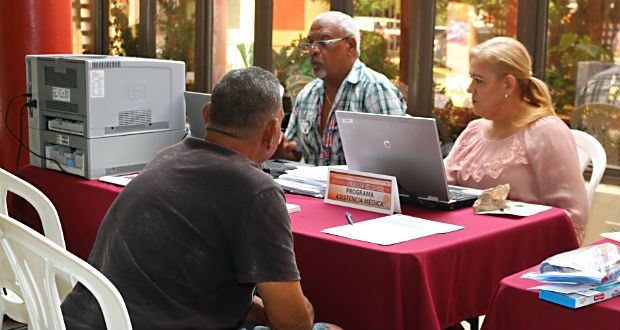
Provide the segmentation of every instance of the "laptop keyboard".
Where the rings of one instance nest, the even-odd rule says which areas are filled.
[[[477,195],[476,195],[459,190],[450,188],[449,191],[449,195],[451,200],[465,200],[473,198],[477,198]]]
[[[265,172],[272,174],[276,173],[281,174],[285,173],[288,170],[292,170],[297,168],[296,166],[271,160],[269,160],[262,163],[262,167]]]

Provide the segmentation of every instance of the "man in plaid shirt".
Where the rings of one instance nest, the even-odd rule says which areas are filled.
[[[400,115],[406,114],[406,103],[401,93],[385,76],[370,69],[359,60],[360,50],[359,44],[360,33],[352,18],[340,12],[326,12],[315,17],[308,36],[308,42],[298,45],[302,50],[307,51],[315,80],[306,85],[297,97],[287,130],[275,158],[290,156],[293,150],[302,155],[306,163],[317,165],[333,165],[346,163],[335,118],[335,110]]]
[[[615,65],[591,77],[583,87],[579,90],[576,103],[576,106],[595,103],[602,104],[608,104],[618,106],[620,106],[620,66]]]

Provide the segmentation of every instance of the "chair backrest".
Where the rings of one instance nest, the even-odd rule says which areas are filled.
[[[618,137],[620,130],[620,107],[615,105],[594,103],[595,104],[586,104],[576,108],[571,113],[570,118],[571,128],[587,132],[598,140],[602,145],[606,153],[607,159],[607,167],[616,168],[620,168],[620,140]]]
[[[581,171],[583,172],[590,163],[592,163],[592,173],[587,193],[589,204],[591,207],[597,185],[599,184],[606,168],[607,160],[605,150],[598,140],[589,134],[582,131],[572,129],[571,132],[573,135],[577,146]]]
[[[131,329],[131,322],[123,298],[113,284],[95,268],[32,229],[5,215],[0,215],[0,248],[7,256],[12,270],[19,284],[19,288],[26,306],[28,317],[27,323],[29,329],[65,329],[64,321],[60,307],[61,301],[57,288],[58,274],[66,274],[80,282],[90,291],[100,305],[107,329]]]
[[[55,208],[50,200],[39,190],[27,182],[1,168],[0,169],[0,214],[8,215],[7,196],[9,191],[22,197],[32,205],[38,213],[40,218],[45,236],[63,248],[66,247],[59,217]]]
[[[7,200],[8,192],[18,195],[27,201],[34,207],[38,214],[46,237],[59,246],[64,249],[65,243],[62,229],[59,217],[55,208],[49,199],[39,190],[27,182],[1,168],[0,169],[0,214],[8,216],[8,211]],[[20,296],[20,289],[17,284],[16,279],[12,271],[10,271],[9,261],[2,251],[0,251],[0,323],[2,326],[2,319],[5,314],[16,321],[24,323],[27,319],[26,306]],[[67,276],[59,280],[58,289],[62,299],[71,291],[74,281]]]

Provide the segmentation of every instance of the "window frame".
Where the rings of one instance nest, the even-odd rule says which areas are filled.
[[[401,0],[401,11],[408,24],[401,24],[401,80],[409,86],[407,95],[408,103],[408,113],[415,116],[432,117],[433,103],[432,77],[433,71],[433,43],[435,23],[436,0]],[[526,46],[533,60],[533,74],[544,80],[547,52],[547,24],[549,0],[519,0],[517,24],[517,38]],[[195,75],[195,90],[207,93],[212,91],[213,27],[213,16],[214,0],[196,0]],[[262,17],[255,20],[254,65],[272,71],[272,48],[273,0],[255,0],[255,17]],[[140,0],[140,20],[139,25],[140,41],[140,56],[151,58],[155,56],[155,0]],[[109,38],[108,31],[109,13],[109,0],[93,0],[95,5],[95,29],[94,52],[100,54],[109,54]],[[341,11],[353,16],[353,0],[331,0],[330,5],[331,10]]]

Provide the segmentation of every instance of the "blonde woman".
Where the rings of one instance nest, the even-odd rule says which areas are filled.
[[[483,118],[471,122],[458,138],[445,163],[449,183],[463,186],[484,189],[507,183],[511,185],[508,199],[553,206],[564,209],[571,219],[579,242],[583,240],[588,214],[588,202],[584,182],[579,166],[576,144],[568,127],[555,115],[547,87],[544,82],[531,75],[531,60],[525,47],[519,42],[511,38],[497,37],[484,42],[473,48],[470,53],[470,73],[472,81],[467,90],[471,95],[475,114]]]

